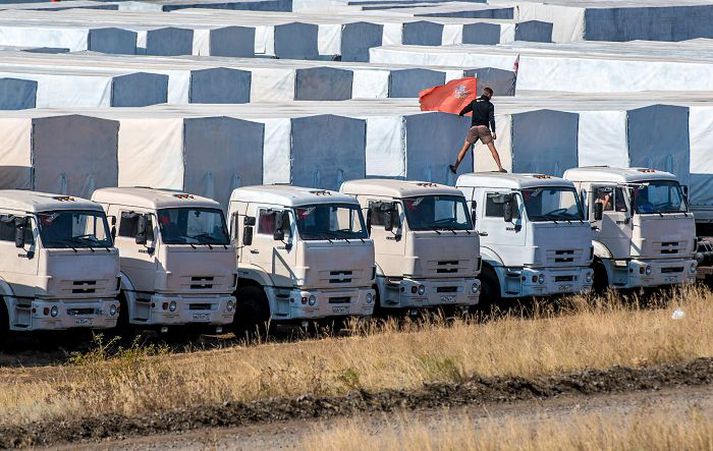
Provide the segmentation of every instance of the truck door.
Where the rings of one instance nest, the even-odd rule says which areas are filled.
[[[371,198],[367,202],[368,209],[366,215],[370,228],[370,235],[374,242],[376,259],[377,264],[385,276],[400,276],[403,271],[403,261],[405,250],[405,240],[401,210],[397,207],[397,211],[393,230],[389,231],[385,230],[385,216],[379,207],[384,202],[392,202],[392,200]]]
[[[278,216],[283,214],[285,210],[281,207],[267,206],[258,206],[255,211],[256,223],[254,230],[253,242],[247,253],[243,253],[246,262],[262,268],[265,272],[273,274],[276,286],[294,286],[294,277],[293,270],[295,263],[293,248],[289,245],[295,239],[286,235],[284,240],[275,240],[274,235],[278,221]]]
[[[630,253],[630,246],[632,234],[632,227],[629,207],[623,188],[611,185],[593,185],[589,205],[589,217],[593,227],[593,239],[602,243],[608,248],[614,258],[627,258]],[[597,213],[601,208],[601,216]]]
[[[115,211],[118,225],[115,241],[115,245],[119,249],[121,260],[121,271],[128,276],[137,291],[136,296],[137,300],[147,301],[155,289],[155,281],[158,264],[156,257],[156,237],[153,218],[149,211],[138,211],[129,207],[118,207]],[[148,215],[147,234],[147,244],[136,244],[136,238],[140,215]],[[148,306],[138,304],[133,313],[133,318],[140,319],[148,319],[149,311]]]
[[[21,296],[34,296],[34,287],[37,282],[38,261],[40,257],[37,252],[36,242],[39,238],[34,236],[33,231],[38,229],[34,220],[22,215],[16,215],[9,213],[0,213],[0,255],[4,256],[0,260],[0,271],[6,281],[12,284],[16,295]],[[26,218],[30,221],[25,229],[25,244],[23,248],[17,248],[15,244],[16,222],[15,218],[22,219]]]
[[[497,250],[497,254],[503,259],[503,263],[507,266],[516,266],[521,265],[523,260],[520,255],[523,251],[525,244],[525,232],[522,222],[522,206],[518,196],[514,193],[509,191],[501,191],[489,190],[484,192],[484,201],[479,209],[480,223],[479,231],[488,235],[481,235],[481,246],[488,247],[493,250]],[[505,210],[508,197],[510,199],[512,214],[511,221],[505,221]]]

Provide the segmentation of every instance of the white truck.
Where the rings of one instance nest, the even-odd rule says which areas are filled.
[[[693,215],[689,212],[685,195],[676,177],[671,173],[645,168],[585,167],[568,169],[563,176],[574,183],[585,206],[593,231],[593,242],[595,258],[593,264],[596,289],[603,289],[609,286],[619,289],[672,285],[695,281],[697,264],[694,255],[696,248],[695,221]]]
[[[305,327],[310,321],[331,320],[350,316],[363,317],[372,315],[375,295],[373,288],[375,282],[374,245],[369,236],[359,204],[353,197],[332,191],[283,185],[263,185],[238,188],[232,192],[229,209],[231,236],[239,242],[237,254],[238,258],[239,284],[236,294],[238,305],[235,324],[237,333],[249,332],[257,328],[262,329],[271,323],[297,323]]]
[[[376,281],[377,293],[375,308],[383,312],[405,311],[414,315],[420,308],[437,307],[465,310],[478,304],[480,282],[477,278],[480,268],[479,236],[474,229],[470,210],[461,191],[454,188],[434,183],[384,179],[368,179],[344,182],[339,191],[353,196],[358,200],[367,217],[367,227],[375,244],[377,275]]]
[[[121,291],[119,298],[122,304],[120,327],[137,327],[168,332],[172,327],[175,332],[221,332],[224,326],[232,324],[236,305],[233,293],[237,285],[237,275],[234,262],[235,250],[230,240],[223,211],[216,201],[180,191],[142,187],[101,188],[93,193],[93,199],[103,206],[112,225],[112,233],[121,258]]]
[[[0,251],[3,257],[0,261],[0,337],[11,331],[48,331],[81,328],[106,329],[116,326],[120,306],[117,299],[119,276],[119,254],[112,242],[109,226],[102,207],[91,201],[70,196],[18,190],[0,190]]]
[[[486,172],[460,175],[455,185],[464,193],[477,220],[476,228],[480,231],[481,253],[483,261],[480,277],[482,284],[481,303],[496,303],[504,298],[537,297],[576,293],[590,291],[594,274],[590,266],[593,257],[591,226],[585,219],[579,198],[572,183],[563,179],[539,174],[514,174]]]

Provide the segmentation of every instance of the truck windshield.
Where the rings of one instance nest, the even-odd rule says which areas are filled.
[[[432,230],[471,230],[472,226],[471,219],[464,198],[457,196],[440,196],[432,195],[404,199],[403,203],[406,218],[410,229],[415,231]]]
[[[307,240],[360,239],[367,239],[368,235],[361,210],[358,205],[342,204],[318,204],[298,207],[294,209],[299,234],[302,239]]]
[[[639,214],[680,213],[687,212],[687,205],[680,186],[678,182],[674,181],[651,181],[632,188],[632,196],[634,211]]]
[[[555,221],[584,220],[583,212],[577,195],[575,190],[571,188],[561,187],[543,187],[539,188],[522,189],[522,194],[528,218],[532,221],[536,222],[549,221]]]
[[[158,210],[157,215],[162,241],[166,244],[228,245],[230,241],[222,210],[206,208],[172,208]]]
[[[59,210],[38,213],[37,218],[41,240],[45,248],[80,248],[109,247],[113,245],[107,221],[104,212],[88,210]]]

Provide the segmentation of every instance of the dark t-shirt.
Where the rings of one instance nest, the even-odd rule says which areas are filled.
[[[490,126],[491,131],[495,134],[494,106],[486,96],[481,96],[481,97],[473,101],[461,110],[458,116],[462,116],[472,111],[472,114],[471,126]]]

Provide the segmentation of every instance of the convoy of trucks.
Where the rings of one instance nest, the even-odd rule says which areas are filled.
[[[702,257],[684,189],[673,174],[645,168],[586,167],[567,170],[562,178],[539,174],[473,173],[459,176],[455,188],[429,182],[377,179],[344,182],[340,192],[278,184],[236,188],[230,199],[226,217],[219,202],[185,192],[144,187],[104,188],[95,191],[91,201],[70,196],[17,190],[0,190],[0,247],[6,248],[0,263],[0,335],[13,331],[131,328],[221,333],[228,326],[238,334],[266,332],[271,324],[306,325],[313,322],[337,322],[349,317],[368,318],[374,313],[415,313],[427,307],[463,311],[511,299],[587,292],[593,288],[633,289],[693,282]]]

